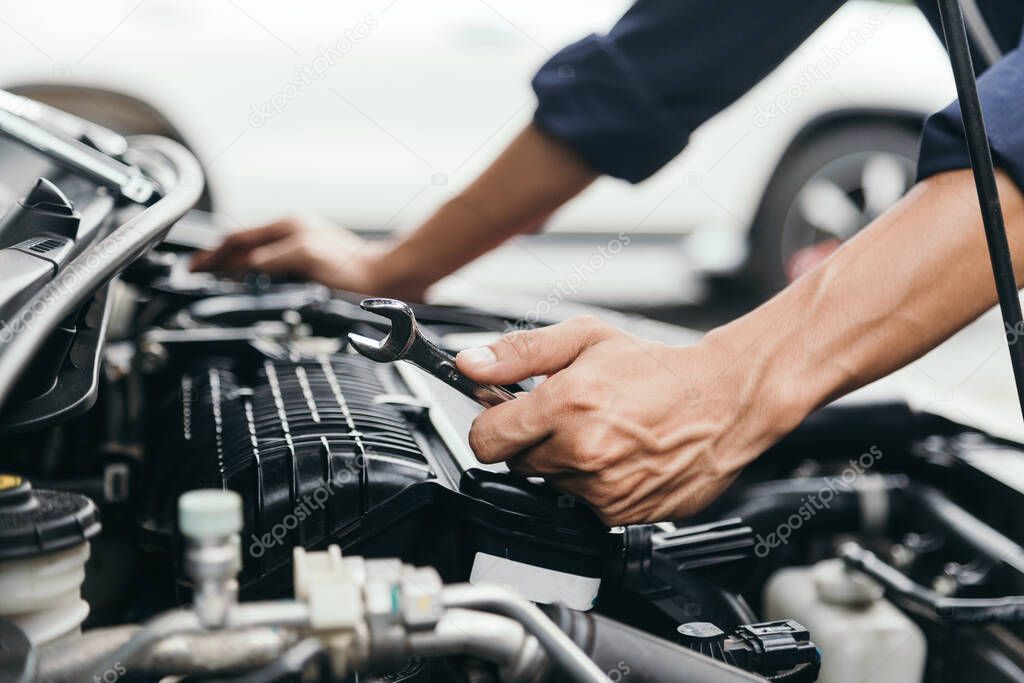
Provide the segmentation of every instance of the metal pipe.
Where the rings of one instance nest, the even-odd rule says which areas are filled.
[[[1011,539],[956,504],[940,491],[926,485],[911,485],[904,492],[894,491],[898,496],[901,492],[908,500],[908,506],[912,509],[920,510],[935,520],[957,538],[996,564],[1004,564],[1024,577],[1024,549]]]
[[[267,665],[286,653],[299,639],[298,631],[274,626],[264,626],[224,631],[211,631],[199,633],[184,633],[163,638],[136,660],[132,670],[149,675],[213,674],[247,671]]]
[[[58,275],[24,305],[14,318],[20,328],[6,340],[0,340],[0,408],[48,335],[90,296],[131,262],[164,236],[171,226],[199,200],[203,186],[202,169],[193,155],[178,143],[156,136],[140,136],[132,139],[135,145],[152,149],[168,160],[179,183],[169,189],[164,197],[102,239],[92,244],[65,266]]]
[[[497,664],[500,668],[501,680],[513,683],[539,680],[547,668],[547,657],[537,640],[528,634],[520,623],[512,619],[487,612],[452,608],[446,611],[432,630],[411,633],[409,637],[410,653],[414,656],[433,657],[455,655],[467,655]]]
[[[222,631],[205,631],[196,613],[191,610],[174,610],[157,616],[150,620],[127,642],[112,652],[94,658],[88,680],[98,675],[101,680],[112,663],[119,662],[126,668],[136,664],[154,647],[165,639],[177,635],[202,633],[208,635],[218,633]],[[308,607],[302,603],[290,601],[254,603],[234,606],[228,613],[226,624],[228,629],[263,626],[302,628],[308,626],[309,620]]]
[[[106,672],[118,665],[126,668],[157,642],[166,637],[180,633],[201,631],[200,622],[194,612],[187,610],[174,610],[157,616],[148,621],[131,639],[113,651],[103,653],[93,657],[87,670],[86,680],[103,680]]]
[[[1023,331],[1024,325],[1017,285],[995,178],[993,162],[979,97],[963,14],[958,0],[938,0],[940,15],[957,91],[965,134],[985,231],[988,250],[1004,325],[1007,331]],[[1007,334],[1007,341],[1020,409],[1024,417],[1024,343],[1015,343],[1014,336]]]
[[[162,637],[140,652],[130,663],[131,672],[153,676],[249,671],[268,664],[286,653],[299,639],[297,630],[264,626],[225,631],[206,631],[172,634]],[[92,668],[100,658],[107,663],[107,670],[128,669],[129,662],[118,657],[118,650],[139,633],[141,627],[130,625],[89,631],[76,638],[63,639],[40,648],[38,683],[77,683],[88,679]]]
[[[88,675],[96,660],[102,658],[116,666],[116,662],[107,659],[107,656],[125,644],[141,629],[134,624],[86,631],[78,637],[64,638],[41,645],[38,649],[38,671],[35,683],[78,683],[83,680],[88,680]]]
[[[439,602],[450,608],[464,608],[498,613],[516,620],[539,641],[554,662],[569,676],[580,683],[609,683],[609,679],[594,662],[585,655],[580,648],[532,603],[504,588],[483,584],[457,584],[442,589]]]
[[[106,187],[131,200],[140,203],[148,203],[155,194],[155,184],[134,167],[123,163],[100,152],[61,131],[43,126],[14,112],[5,109],[6,115],[0,118],[0,133],[15,141],[30,147],[76,173],[84,176],[96,183]]]
[[[827,490],[834,495],[815,517],[805,522],[801,529],[816,532],[820,530],[834,533],[866,531],[863,519],[860,480],[848,486],[844,484],[837,485],[826,476],[772,481],[752,485],[741,491],[734,505],[718,511],[721,516],[741,518],[757,532],[766,534],[784,521],[789,514],[807,504],[813,495],[820,497]],[[908,517],[927,525],[936,525],[957,540],[997,565],[1004,565],[1024,577],[1024,548],[959,505],[938,489],[911,481],[904,475],[884,475],[878,480],[887,499],[892,519],[902,520]]]
[[[873,553],[851,541],[840,546],[837,554],[847,566],[864,574],[881,584],[887,593],[922,605],[932,610],[937,617],[960,624],[994,623],[1018,624],[1024,622],[1024,596],[1008,596],[996,598],[947,598],[917,583],[880,559]]]

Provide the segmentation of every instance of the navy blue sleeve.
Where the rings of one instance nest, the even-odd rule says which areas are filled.
[[[843,0],[638,0],[607,35],[590,35],[558,52],[539,71],[532,82],[539,103],[533,120],[540,129],[570,145],[595,171],[637,183],[654,173],[682,151],[695,128],[744,94],[795,49],[842,4]]]
[[[978,80],[979,95],[995,165],[1008,173],[1020,188],[1024,188],[1024,53],[1019,45],[986,71]],[[923,179],[940,172],[971,167],[958,102],[929,117],[923,130],[918,165],[918,180]]]

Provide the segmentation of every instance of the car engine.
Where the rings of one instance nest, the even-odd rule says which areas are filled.
[[[694,519],[610,529],[600,524],[584,502],[474,457],[466,436],[480,406],[434,377],[406,363],[376,364],[347,348],[346,333],[379,334],[381,319],[363,311],[352,293],[254,275],[232,280],[188,271],[189,254],[218,234],[213,216],[189,211],[203,190],[202,169],[188,150],[164,138],[124,137],[29,100],[2,94],[0,109],[0,679],[14,681],[562,681],[1024,681],[1024,525],[1024,448],[899,403],[837,403],[819,411],[748,469],[726,494]],[[495,338],[518,325],[514,314],[482,308],[418,305],[413,308],[426,336],[448,351]],[[660,325],[665,342],[687,343],[689,332]]]

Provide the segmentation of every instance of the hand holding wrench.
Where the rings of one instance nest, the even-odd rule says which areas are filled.
[[[414,313],[406,303],[394,299],[380,298],[369,298],[359,304],[366,311],[379,314],[391,321],[391,331],[381,340],[375,340],[353,333],[348,333],[348,339],[353,348],[361,354],[377,362],[392,362],[398,360],[406,360],[428,372],[486,407],[491,407],[515,398],[515,394],[500,386],[479,383],[465,376],[456,366],[455,358],[426,339],[419,331]]]

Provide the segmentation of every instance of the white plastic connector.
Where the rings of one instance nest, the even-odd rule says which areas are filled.
[[[243,527],[242,499],[236,492],[217,489],[201,489],[184,493],[179,500],[179,529],[184,536],[198,540],[221,538],[240,533]]]
[[[309,552],[300,547],[293,549],[294,591],[296,599],[309,603],[311,626],[315,629],[331,630],[340,629],[357,629],[364,615],[362,590],[365,580],[362,557],[343,558],[339,546],[333,545],[321,552]]]

